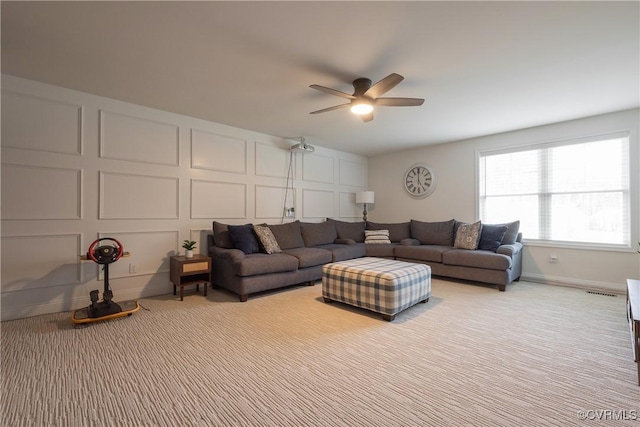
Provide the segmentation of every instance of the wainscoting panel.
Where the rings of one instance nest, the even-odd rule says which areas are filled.
[[[366,174],[367,172],[365,163],[357,162],[345,159],[340,159],[339,173],[340,177],[340,184],[344,185],[362,187],[366,186],[367,179]]]
[[[285,192],[285,188],[283,187],[256,185],[255,190],[255,218],[264,219],[281,219],[283,214]],[[295,201],[293,190],[288,188],[287,200],[291,201]],[[295,206],[295,204],[291,202],[291,206]]]
[[[100,186],[99,219],[177,219],[179,215],[179,198],[178,194],[179,182],[178,178],[127,174],[104,172],[100,172]]]
[[[91,261],[78,262],[78,255],[85,253],[92,241],[100,236],[115,237],[130,254],[109,267],[115,302],[161,295],[172,296],[167,260],[170,255],[183,253],[182,241],[189,238],[198,242],[197,252],[207,254],[207,235],[211,234],[212,220],[233,224],[260,223],[279,224],[284,204],[295,209],[295,217],[285,219],[315,222],[331,217],[358,220],[361,209],[349,210],[349,194],[366,188],[358,179],[342,179],[350,185],[339,184],[341,159],[351,161],[360,170],[369,161],[364,157],[315,145],[314,153],[291,153],[289,147],[297,141],[240,128],[3,74],[2,79],[2,152],[0,172],[0,207],[3,273],[0,321],[77,309],[88,305],[90,291],[103,288],[101,268]]]
[[[156,230],[140,232],[135,231],[100,233],[98,236],[114,238],[122,244],[124,251],[129,252],[130,256],[121,258],[116,262],[110,265],[110,279],[113,279],[169,272],[169,262],[170,256],[178,254],[179,240],[179,230]],[[131,265],[135,265],[135,272],[131,272]],[[103,280],[103,275],[100,273],[99,280]]]
[[[302,154],[303,170],[303,180],[307,181],[332,184],[334,181],[334,165],[335,161],[333,157],[325,156],[314,153]]]
[[[239,173],[245,174],[247,169],[247,141],[243,139],[229,136],[220,135],[198,130],[192,128],[191,133],[191,144],[192,152],[191,167],[195,169],[203,169],[217,171]]]
[[[246,202],[246,184],[210,181],[202,180],[191,180],[191,219],[241,219],[246,218],[247,213]]]
[[[161,122],[133,116],[100,110],[100,157],[154,164],[177,166],[179,162],[179,126],[174,124]]]
[[[2,90],[2,146],[55,153],[81,155],[82,151],[82,120],[83,110],[82,106],[15,93]]]
[[[286,178],[289,170],[289,161],[292,161],[290,177],[295,176],[295,155],[291,155],[289,151],[279,147],[257,142],[255,142],[255,175],[260,176],[279,177]]]
[[[335,216],[334,201],[334,191],[318,190],[311,190],[307,189],[302,192],[303,216],[305,218],[316,218],[320,219]]]
[[[2,203],[1,210],[2,220],[67,219],[82,219],[82,170],[32,166],[27,166],[8,164],[2,164],[1,179]]]
[[[82,252],[81,247],[81,234],[13,236],[2,237],[1,242],[2,255],[1,260],[2,278],[2,294],[14,292],[81,283],[81,270],[79,256]]]
[[[362,218],[362,210],[355,202],[355,193],[345,192],[341,192],[339,195],[339,217],[344,218]]]

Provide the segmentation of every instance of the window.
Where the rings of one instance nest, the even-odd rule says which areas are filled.
[[[523,238],[529,241],[550,242],[600,246],[630,247],[631,234],[630,227],[630,169],[629,138],[627,133],[523,147],[506,150],[479,153],[479,217],[485,223],[498,223],[520,219]]]

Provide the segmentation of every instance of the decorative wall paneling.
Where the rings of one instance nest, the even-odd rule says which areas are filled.
[[[281,220],[284,211],[285,193],[288,201],[292,201],[291,206],[295,206],[295,190],[289,189],[286,193],[284,187],[278,186],[273,186],[255,185],[255,212],[254,217],[257,219],[261,219],[271,223],[278,223],[274,220]]]
[[[335,192],[328,190],[318,190],[306,189],[302,191],[303,207],[303,217],[310,219],[323,219],[329,217],[336,217],[335,200]]]
[[[366,187],[367,179],[367,163],[345,159],[340,159],[339,170],[339,181],[341,185],[360,187]]]
[[[9,164],[2,164],[1,179],[2,202],[1,211],[3,220],[56,220],[69,219],[76,220],[82,218],[82,171],[78,170],[50,167],[28,166]]]
[[[100,157],[112,159],[164,165],[179,166],[179,126],[172,124],[124,114],[100,110]]]
[[[191,129],[191,167],[195,169],[202,169],[216,171],[229,172],[245,174],[247,170],[247,141],[244,139],[215,134],[195,129]]]
[[[105,172],[100,172],[100,219],[179,219],[179,206],[178,179],[170,177],[137,175]]]
[[[82,155],[83,115],[83,106],[75,104],[2,90],[2,147],[9,147],[46,152],[77,155]]]
[[[334,182],[334,169],[335,160],[333,157],[320,155],[321,154],[312,154],[314,155],[308,154],[303,155],[303,180],[305,181],[322,183],[333,184]]]
[[[291,177],[295,177],[295,161],[296,157],[291,155],[290,151],[280,146],[275,146],[257,142],[255,144],[255,176],[285,178],[290,174]],[[290,159],[292,162],[291,169],[289,166]]]
[[[315,153],[290,153],[293,141],[27,80],[2,75],[2,310],[2,320],[79,308],[89,304],[89,291],[103,287],[99,266],[89,262],[79,262],[78,258],[98,236],[117,238],[132,255],[111,265],[110,281],[116,302],[172,292],[168,274],[168,259],[171,255],[184,253],[180,242],[189,239],[198,241],[196,252],[207,253],[207,237],[214,219],[234,224],[281,223],[284,203],[295,208],[296,217],[283,220],[319,221],[329,216],[358,221],[360,208],[355,207],[353,193],[366,187],[361,175],[367,168],[367,158],[316,146]],[[357,167],[356,179],[341,179],[343,164]]]
[[[221,182],[200,180],[192,180],[191,197],[191,219],[198,219],[220,218],[231,219],[242,219],[247,217],[247,209],[246,205],[247,195],[246,184],[238,183]]]

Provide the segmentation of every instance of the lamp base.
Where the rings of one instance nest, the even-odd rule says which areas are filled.
[[[364,206],[363,215],[363,220],[366,221],[367,221],[367,205],[365,202]]]

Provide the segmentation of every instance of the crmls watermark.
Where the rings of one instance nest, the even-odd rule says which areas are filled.
[[[601,421],[605,420],[609,421],[616,420],[618,421],[623,420],[640,420],[639,414],[637,410],[621,410],[599,409],[594,410],[578,410],[577,413],[578,418],[582,420],[597,420]]]

